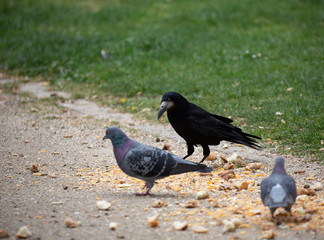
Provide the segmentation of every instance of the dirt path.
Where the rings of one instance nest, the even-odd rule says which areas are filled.
[[[33,95],[21,94],[29,88],[29,92],[36,88],[30,85],[21,86],[19,93],[8,93],[0,86],[0,167],[0,229],[8,232],[13,240],[19,228],[26,225],[32,233],[31,239],[163,239],[258,239],[265,230],[276,233],[276,239],[324,239],[324,195],[323,190],[316,191],[316,196],[301,195],[292,209],[297,219],[292,220],[279,213],[277,226],[269,220],[270,215],[268,209],[263,206],[259,197],[259,183],[270,172],[275,155],[266,150],[258,151],[227,143],[228,148],[221,147],[226,143],[211,149],[219,158],[214,162],[207,162],[208,165],[217,165],[220,156],[228,157],[235,152],[245,157],[244,165],[253,162],[262,162],[264,167],[251,171],[244,168],[233,168],[237,178],[225,180],[218,175],[227,171],[220,167],[216,168],[211,175],[202,176],[197,173],[189,173],[160,180],[151,191],[156,195],[148,197],[138,197],[133,194],[142,190],[143,182],[126,176],[117,168],[110,141],[101,141],[106,127],[113,123],[118,125],[132,138],[144,143],[160,147],[166,142],[171,145],[171,151],[180,156],[184,156],[186,152],[185,144],[168,125],[157,124],[135,119],[130,114],[120,113],[107,108],[99,108],[94,103],[83,101],[67,101],[53,100],[44,84],[39,85],[43,94],[40,98],[50,98],[43,101]],[[301,188],[319,182],[323,183],[323,166],[308,162],[308,159],[297,159],[286,155],[287,172],[294,177]],[[223,233],[226,220],[239,219],[238,228],[232,232]],[[108,201],[112,204],[108,211],[97,210],[96,203],[99,199]],[[158,213],[159,226],[155,228],[148,226],[146,218]],[[63,222],[67,215],[81,224],[75,228],[67,228]],[[176,231],[172,226],[174,221],[188,222],[188,228],[183,231]],[[208,191],[209,199],[195,200],[196,194],[199,190]],[[198,206],[194,208],[184,207],[190,199],[198,202]],[[209,232],[200,234],[194,231],[196,226],[203,226]],[[239,186],[244,182],[249,184],[248,190],[237,190],[234,186]],[[189,160],[196,161],[201,158],[201,148]],[[108,228],[111,221],[119,224],[114,232]],[[39,172],[33,173],[30,169],[33,165],[37,165]],[[158,200],[163,206],[159,208],[152,207]],[[218,204],[218,207],[211,207],[211,203]]]

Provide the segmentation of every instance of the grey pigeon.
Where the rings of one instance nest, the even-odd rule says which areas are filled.
[[[103,138],[103,140],[108,138],[112,141],[114,153],[118,165],[125,174],[146,181],[145,187],[148,189],[145,193],[139,193],[135,195],[148,195],[154,184],[155,180],[164,178],[173,175],[194,171],[206,172],[210,172],[214,169],[208,167],[205,165],[192,162],[183,159],[177,156],[163,150],[131,140],[122,130],[116,127],[110,127],[106,129],[106,134]]]
[[[286,174],[284,163],[284,157],[277,157],[275,160],[275,165],[272,174],[268,177],[262,180],[260,187],[261,189],[261,198],[264,205],[269,207],[271,214],[272,218],[274,218],[274,212],[278,207],[282,207],[291,214],[291,208],[295,201],[297,196],[297,192],[295,182],[293,178]]]

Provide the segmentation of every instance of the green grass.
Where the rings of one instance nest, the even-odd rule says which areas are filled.
[[[215,113],[226,116],[232,116],[236,125],[243,127],[245,131],[279,142],[280,152],[286,152],[316,160],[324,160],[321,141],[324,137],[323,97],[324,55],[324,2],[319,0],[275,0],[271,1],[261,0],[204,0],[200,1],[178,0],[123,0],[99,1],[81,0],[76,1],[52,0],[28,0],[22,1],[2,0],[0,6],[0,69],[9,73],[42,78],[49,81],[58,88],[72,91],[75,97],[90,97],[96,94],[104,103],[119,105],[132,112],[140,112],[144,107],[153,108],[149,117],[155,117],[161,95],[168,91],[178,91],[192,101]],[[109,52],[109,60],[104,60],[100,54],[101,48]],[[123,103],[118,102],[121,97],[127,100]],[[284,115],[274,115],[279,111]]]

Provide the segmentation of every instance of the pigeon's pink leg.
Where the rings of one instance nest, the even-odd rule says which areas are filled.
[[[145,193],[135,193],[136,196],[143,196],[152,195],[154,194],[150,194],[148,189]]]
[[[145,184],[142,189],[148,188],[148,186],[146,182],[145,183]]]
[[[143,189],[146,188],[147,188],[147,191],[144,193],[135,193],[136,196],[142,196],[153,195],[149,193],[149,192],[153,186],[153,184],[148,184],[148,182],[145,182],[145,184],[143,188]]]

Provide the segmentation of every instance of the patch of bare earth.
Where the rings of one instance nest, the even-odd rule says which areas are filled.
[[[226,142],[211,148],[215,158],[205,163],[216,168],[211,174],[189,173],[158,180],[151,192],[155,195],[146,197],[138,197],[133,193],[142,191],[143,182],[127,176],[119,170],[115,161],[110,141],[102,141],[106,128],[113,122],[119,126],[132,138],[138,141],[161,148],[167,142],[170,146],[169,151],[180,156],[186,155],[186,146],[183,140],[177,136],[170,126],[138,120],[128,114],[119,113],[111,109],[98,108],[95,112],[93,103],[80,110],[78,101],[59,100],[45,101],[29,95],[7,93],[1,88],[0,99],[0,156],[1,160],[0,177],[0,228],[14,238],[20,227],[27,226],[31,233],[31,239],[175,239],[256,239],[262,238],[293,239],[323,239],[324,219],[324,193],[322,187],[310,192],[315,183],[323,185],[323,166],[304,160],[285,155],[287,172],[294,177],[303,194],[299,196],[293,208],[294,217],[287,217],[284,211],[277,210],[277,220],[271,221],[269,210],[263,206],[259,196],[259,185],[262,179],[270,174],[275,156],[266,149],[258,151]],[[234,152],[243,157],[242,162],[231,166],[230,157]],[[188,159],[198,162],[203,155],[199,146],[195,154]]]

